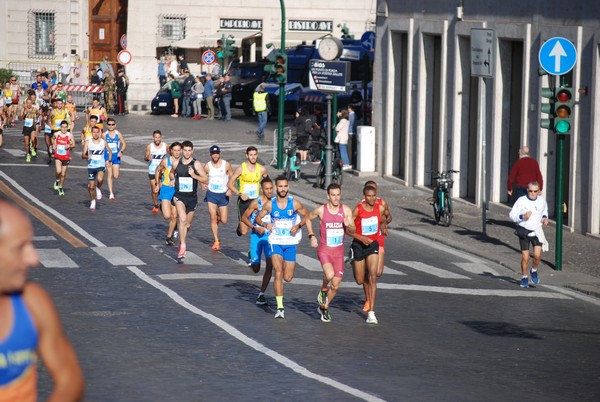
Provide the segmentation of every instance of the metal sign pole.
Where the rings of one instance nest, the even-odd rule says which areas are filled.
[[[325,148],[325,185],[326,189],[331,183],[332,177],[332,150],[333,148],[331,144],[332,122],[332,95],[328,93],[327,97],[327,144]]]
[[[481,124],[482,152],[481,196],[482,218],[482,231],[483,235],[486,235],[487,206],[486,185],[486,106],[485,102],[486,96],[486,85],[484,77],[479,77],[480,90]]]

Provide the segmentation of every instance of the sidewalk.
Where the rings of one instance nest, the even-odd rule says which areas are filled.
[[[514,233],[514,223],[508,218],[509,206],[492,204],[487,214],[486,235],[482,234],[483,223],[480,209],[470,204],[457,199],[454,203],[454,217],[451,225],[447,227],[437,225],[433,216],[433,209],[428,200],[431,196],[431,190],[406,187],[392,180],[357,172],[344,172],[342,199],[356,199],[360,196],[365,181],[372,179],[378,183],[378,194],[388,202],[393,218],[390,229],[409,232],[447,245],[495,262],[513,271],[515,280],[520,280],[520,254],[518,240]],[[546,236],[550,244],[550,250],[544,253],[540,274],[541,283],[569,288],[600,299],[600,270],[598,266],[600,239],[563,231],[563,244],[562,271],[555,271],[555,244],[556,228],[553,221],[545,229]],[[292,183],[290,192],[318,204],[325,202],[325,191],[313,186],[317,165],[308,164],[302,167],[303,176],[300,181]]]

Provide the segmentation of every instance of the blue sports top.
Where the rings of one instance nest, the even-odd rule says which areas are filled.
[[[37,355],[36,351],[38,344],[38,334],[33,322],[33,320],[25,304],[21,294],[13,294],[11,298],[14,314],[13,328],[6,338],[0,340],[0,387],[11,383],[23,375],[31,365],[36,364]]]

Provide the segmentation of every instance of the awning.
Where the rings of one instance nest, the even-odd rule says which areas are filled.
[[[285,33],[285,41],[286,45],[295,45],[303,43],[301,42],[306,42],[306,44],[312,44],[313,41],[324,37],[330,35],[330,33],[324,32],[304,32],[290,31]],[[280,44],[281,40],[281,36],[279,35],[274,38],[272,42],[274,46],[278,48]]]
[[[214,36],[219,37],[216,39],[220,39],[224,35],[227,39],[232,35],[236,46],[241,47],[241,42],[245,39],[250,39],[259,37],[262,35],[262,31],[237,30],[219,30]]]

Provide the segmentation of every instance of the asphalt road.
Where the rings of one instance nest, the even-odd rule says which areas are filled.
[[[188,257],[182,265],[176,260],[177,248],[164,246],[165,222],[152,212],[143,151],[155,126],[162,128],[168,142],[180,135],[193,139],[202,162],[207,160],[207,149],[214,141],[222,145],[223,156],[237,166],[253,137],[248,135],[256,122],[247,120],[190,127],[189,121],[174,123],[165,116],[132,116],[117,120],[131,142],[120,180],[116,184],[116,201],[100,200],[97,211],[89,212],[84,164],[79,158],[73,161],[62,198],[52,190],[52,172],[42,157],[27,166],[18,154],[20,136],[9,130],[0,151],[0,182],[30,206],[42,212],[50,221],[33,218],[36,240],[42,264],[30,274],[50,291],[62,316],[65,328],[77,351],[86,376],[88,401],[211,401],[400,400],[546,400],[598,400],[600,396],[600,306],[578,298],[575,293],[543,285],[524,291],[515,286],[514,275],[498,265],[407,233],[393,232],[386,242],[386,269],[379,283],[377,306],[378,326],[367,326],[362,310],[362,289],[354,283],[349,265],[340,293],[331,306],[333,321],[327,324],[318,319],[316,298],[321,276],[316,254],[305,238],[299,247],[296,277],[285,288],[286,319],[275,321],[273,289],[267,289],[268,307],[255,305],[262,272],[254,275],[244,262],[248,239],[235,236],[235,212],[229,225],[221,227],[222,251],[213,253],[205,203],[200,202],[188,243]],[[40,392],[43,399],[51,384],[42,371]],[[342,197],[349,205],[359,200],[355,194]],[[269,152],[269,143],[260,146],[263,156]],[[57,222],[71,237],[56,228]]]

